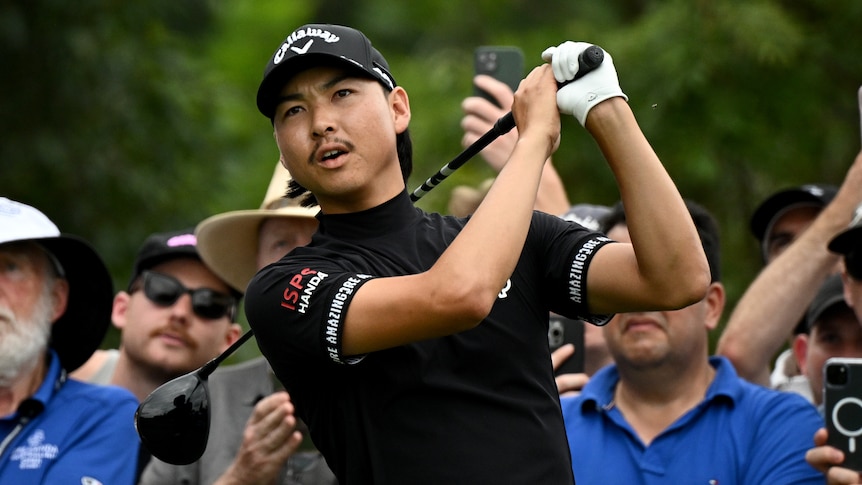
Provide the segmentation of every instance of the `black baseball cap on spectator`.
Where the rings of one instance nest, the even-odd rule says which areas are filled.
[[[290,78],[305,69],[323,60],[338,62],[380,82],[390,92],[397,84],[390,73],[388,64],[380,52],[375,49],[368,38],[360,31],[349,27],[329,24],[306,24],[290,33],[273,54],[264,71],[264,75],[257,93],[257,105],[260,112],[272,120],[278,102],[279,92]]]
[[[197,240],[194,226],[180,230],[151,234],[144,242],[138,252],[134,264],[129,284],[130,288],[143,272],[167,261],[182,258],[190,258],[203,262],[197,248]],[[238,301],[242,296],[242,290],[233,287],[229,282],[223,280],[230,289],[232,294]]]
[[[835,253],[846,255],[862,248],[862,204],[856,208],[853,219],[847,229],[836,235],[828,244],[828,249]]]
[[[608,215],[611,211],[610,207],[602,205],[584,203],[580,203],[572,206],[561,218],[568,221],[575,222],[590,230],[596,231],[600,230],[602,219]]]
[[[847,272],[852,278],[858,281],[862,281],[862,204],[856,210],[853,218],[848,228],[835,236],[828,244],[828,249],[833,252],[844,255],[844,265]]]
[[[806,184],[777,192],[766,199],[757,207],[752,216],[750,223],[751,232],[761,243],[761,251],[765,262],[767,258],[766,237],[771,227],[781,215],[794,208],[807,206],[821,208],[829,204],[837,192],[837,187],[826,184]]]
[[[805,319],[807,330],[810,331],[827,312],[839,308],[849,308],[844,298],[843,289],[843,283],[840,274],[833,274],[828,277],[821,286],[807,311]]]

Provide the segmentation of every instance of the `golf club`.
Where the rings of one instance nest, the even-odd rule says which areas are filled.
[[[414,190],[410,197],[413,202],[417,201],[497,138],[509,132],[516,124],[511,110],[496,121],[493,127],[443,167],[435,174]],[[557,83],[560,88],[580,78],[600,65],[604,59],[604,51],[599,47],[594,45],[585,49],[578,57],[579,68],[573,79],[564,83]]]
[[[175,465],[186,465],[197,461],[206,449],[210,426],[210,402],[207,380],[210,374],[228,357],[253,336],[253,330],[248,330],[238,340],[222,353],[197,370],[176,378],[155,389],[138,407],[134,419],[136,429],[146,449],[155,457],[164,462]],[[414,202],[430,191],[441,181],[495,139],[511,130],[515,125],[513,116],[511,112],[498,119],[493,128],[468,147],[410,195]],[[573,81],[600,65],[604,58],[604,52],[598,46],[591,46],[579,55],[579,70]]]
[[[197,370],[174,379],[155,389],[139,406],[134,417],[136,429],[145,447],[155,457],[167,463],[178,465],[185,465],[197,461],[205,451],[208,439],[210,423],[209,395],[207,383],[208,376],[216,369],[218,365],[253,336],[253,330],[248,330],[226,350]]]

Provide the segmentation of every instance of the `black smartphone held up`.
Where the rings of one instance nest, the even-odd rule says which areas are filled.
[[[843,451],[846,460],[839,466],[862,472],[862,358],[845,358],[833,357],[826,361],[823,368],[824,378],[823,383],[826,427],[828,431],[828,439],[827,444]]]
[[[485,74],[505,83],[515,92],[524,76],[524,55],[520,48],[513,46],[480,46],[475,49],[474,58],[475,74]],[[474,95],[484,97],[499,107],[499,104],[494,97],[474,85]]]
[[[548,336],[551,352],[568,343],[572,343],[575,348],[575,353],[560,366],[555,372],[556,375],[584,372],[584,322],[580,320],[570,319],[553,313],[549,318],[549,327]]]

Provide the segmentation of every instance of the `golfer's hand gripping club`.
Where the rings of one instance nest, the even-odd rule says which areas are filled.
[[[558,107],[561,113],[574,115],[581,125],[585,124],[588,113],[594,106],[611,97],[621,97],[628,100],[627,96],[621,90],[611,55],[605,52],[603,56],[603,61],[595,65],[590,77],[578,83],[568,83],[582,75],[583,54],[595,47],[587,43],[567,41],[557,46],[547,48],[542,54],[542,59],[551,64],[557,82],[565,84],[558,90],[557,97]]]
[[[417,201],[497,138],[513,129],[516,125],[512,112],[510,111],[496,121],[492,128],[464,150],[454,159],[443,167],[435,174],[414,190],[410,197],[413,202]],[[571,76],[567,73],[563,80],[557,74],[556,68],[554,68],[555,77],[558,83],[558,89],[562,90],[566,86],[602,65],[606,54],[599,46],[583,43],[576,43],[587,47],[581,49],[577,54],[572,57],[576,62],[575,68],[571,69]],[[558,91],[557,98],[558,107],[563,114],[572,114],[572,110],[564,111],[560,101],[560,91]],[[548,61],[554,57],[552,52],[548,58],[544,58],[550,49],[557,49],[553,47],[543,52],[543,59]],[[615,70],[611,69],[614,74],[614,78],[616,78]],[[566,50],[566,56],[570,52]],[[568,44],[577,44],[572,42]]]

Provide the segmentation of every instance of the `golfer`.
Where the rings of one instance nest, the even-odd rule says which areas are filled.
[[[578,55],[590,44],[567,42],[542,53],[548,63],[536,68],[521,82],[513,106],[519,137],[511,156],[473,217],[465,219],[427,213],[411,205],[405,182],[412,168],[408,129],[411,113],[407,92],[396,83],[384,58],[360,31],[337,25],[305,25],[291,32],[269,60],[257,96],[258,109],[271,120],[282,160],[295,179],[289,194],[320,204],[319,229],[308,246],[298,248],[256,274],[247,291],[246,313],[261,350],[293,398],[296,408],[341,484],[570,483],[574,480],[548,346],[548,311],[602,325],[613,312],[679,308],[703,298],[710,274],[698,236],[678,191],[641,132],[621,90],[610,54],[599,68],[557,91],[557,82],[574,78]],[[532,210],[543,165],[560,143],[560,113],[573,114],[595,138],[616,178],[626,210],[633,244],[615,243],[574,223]]]

